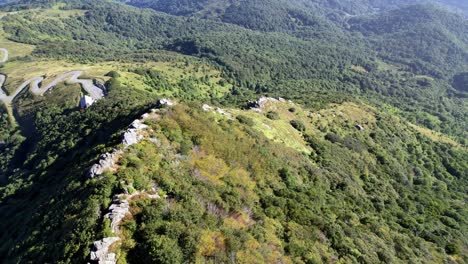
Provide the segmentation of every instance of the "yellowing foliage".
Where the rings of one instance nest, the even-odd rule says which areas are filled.
[[[225,250],[225,238],[223,234],[221,232],[217,231],[211,231],[207,230],[202,232],[199,242],[197,253],[197,258],[204,257],[208,257],[215,256],[217,252],[224,252]]]
[[[251,221],[248,215],[244,213],[237,213],[225,219],[224,220],[224,226],[227,228],[234,229],[238,230],[243,229],[247,227]]]
[[[191,164],[193,168],[195,177],[199,177],[201,180],[205,180],[213,184],[218,185],[224,185],[224,183],[220,180],[228,173],[229,169],[225,162],[221,159],[217,158],[211,154],[206,156],[202,155],[197,157],[196,156],[192,159]]]
[[[241,168],[237,168],[232,170],[226,175],[226,179],[230,181],[232,184],[243,187],[248,190],[251,191],[255,189],[256,184],[255,182],[251,180],[249,172]]]

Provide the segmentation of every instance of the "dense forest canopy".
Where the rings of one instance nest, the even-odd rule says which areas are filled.
[[[83,69],[82,77],[103,88],[107,96],[86,109],[77,110],[77,101],[84,93],[84,88],[67,80],[40,97],[25,90],[0,107],[0,226],[0,259],[8,263],[82,263],[90,260],[93,242],[114,235],[120,239],[112,248],[119,263],[460,263],[468,263],[467,161],[468,23],[465,17],[468,8],[464,1],[446,0],[385,1],[381,0],[170,0],[0,0],[0,47],[10,52],[0,67],[0,76],[6,76],[1,92],[11,96],[13,89],[31,77],[42,76],[48,81],[67,71]],[[128,201],[129,213],[121,220],[117,234],[106,215],[115,203],[114,194],[135,195]],[[140,142],[123,149],[121,134],[144,113],[149,113]],[[103,153],[120,153],[114,168],[91,180],[86,173]],[[157,101],[167,96],[178,105],[164,107]]]

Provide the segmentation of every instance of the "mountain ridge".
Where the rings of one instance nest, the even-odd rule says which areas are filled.
[[[386,1],[250,1],[144,1],[169,4],[167,12],[131,6],[122,1],[62,0],[18,0],[0,7],[0,47],[9,50],[9,60],[1,65],[0,73],[8,78],[2,88],[7,93],[35,75],[52,79],[72,70],[83,71],[82,78],[107,89],[108,95],[87,108],[78,109],[78,100],[88,92],[78,85],[66,81],[54,84],[53,91],[41,95],[20,92],[8,108],[0,107],[0,224],[0,259],[6,263],[83,263],[105,258],[113,263],[408,263],[464,263],[468,261],[467,220],[467,115],[467,23],[462,16],[431,4],[389,6]],[[241,9],[243,16],[234,15]]]

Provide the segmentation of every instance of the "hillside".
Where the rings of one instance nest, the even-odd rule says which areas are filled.
[[[101,0],[13,0],[0,5],[0,221],[0,262],[9,263],[161,263],[468,263],[468,198],[467,105],[468,25],[461,15],[422,1],[400,1],[256,0],[252,1],[162,0],[107,1]],[[448,1],[443,3],[464,7],[462,2]],[[84,106],[80,103],[87,96],[93,100]]]
[[[350,20],[352,30],[360,31],[371,39],[373,48],[378,51],[380,56],[388,59],[399,58],[399,63],[403,63],[412,67],[411,71],[415,73],[441,77],[448,72],[455,71],[466,70],[466,66],[468,62],[468,24],[463,18],[453,15],[448,17],[444,11],[425,6],[411,6],[406,8],[371,17],[359,18]]]

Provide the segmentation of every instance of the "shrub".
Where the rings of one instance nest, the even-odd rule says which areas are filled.
[[[274,111],[271,111],[267,113],[266,116],[268,118],[272,120],[279,120],[280,118],[280,117],[278,113]]]
[[[333,143],[338,143],[342,141],[341,137],[338,135],[334,133],[327,133],[327,136],[326,134],[325,139]]]
[[[237,116],[236,118],[239,122],[248,126],[252,126],[254,125],[254,121],[250,118],[246,116],[242,115]]]
[[[151,259],[155,263],[182,263],[182,258],[183,256],[180,248],[176,240],[172,239],[167,236],[152,235],[148,242],[149,242],[148,249],[149,247],[149,255]]]
[[[297,120],[292,120],[290,123],[295,129],[301,132],[305,132],[306,129],[304,124],[301,121]]]
[[[113,78],[119,78],[120,76],[120,74],[116,71],[112,71],[108,72],[105,76]]]
[[[456,255],[460,253],[460,250],[458,246],[452,243],[445,245],[445,247],[446,253],[452,255]]]

